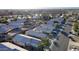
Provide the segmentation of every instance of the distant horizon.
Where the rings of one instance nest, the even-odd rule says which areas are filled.
[[[26,9],[27,11],[28,9],[79,9],[79,7],[44,7],[44,8],[28,8],[28,9]],[[18,10],[19,10],[19,9]],[[25,9],[24,9],[25,10]]]
[[[24,9],[18,9],[20,8],[16,9],[17,8],[11,9],[7,9],[9,8],[5,9],[0,9],[1,10],[25,10],[36,9],[79,9],[79,7],[45,7],[43,8],[27,8],[29,9],[25,8],[26,9],[22,8]]]

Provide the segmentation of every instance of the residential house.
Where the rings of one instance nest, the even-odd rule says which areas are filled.
[[[12,29],[17,28],[19,28],[23,27],[24,24],[24,20],[16,20],[18,21],[13,21],[8,24]]]
[[[16,28],[12,30],[8,33],[8,36],[12,37],[19,33],[23,32],[22,31],[20,28]]]
[[[53,26],[49,24],[41,24],[41,25],[37,27],[32,30],[30,30],[26,31],[26,35],[35,36],[33,37],[42,38],[46,38],[48,34],[50,34],[52,31],[54,27],[55,26]]]
[[[44,33],[43,32],[51,33],[54,27],[51,25],[45,24],[41,24],[41,25],[35,28],[34,30],[40,32]]]
[[[26,30],[26,35],[27,35],[38,38],[46,38],[47,36],[47,35],[41,32],[38,32],[31,30],[27,31]]]
[[[0,27],[0,38],[1,40],[0,41],[5,40],[8,38],[7,33],[12,30],[11,29],[8,25],[3,25],[1,26]]]
[[[25,35],[21,34],[17,34],[13,39],[13,41],[14,43],[24,47],[29,46],[31,46],[35,48],[38,48],[41,41],[41,40],[36,38]]]

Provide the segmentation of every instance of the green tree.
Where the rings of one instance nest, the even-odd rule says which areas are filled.
[[[79,26],[78,22],[74,22],[74,26],[73,29],[76,33],[78,29],[78,24]]]
[[[47,38],[43,38],[41,39],[42,41],[39,45],[40,48],[42,48],[42,50],[50,45],[49,39]]]
[[[8,23],[6,18],[4,17],[3,17],[0,22],[1,23]]]
[[[57,24],[55,24],[55,28],[57,29],[61,27],[60,26],[57,22]]]
[[[64,16],[64,20],[65,24],[68,18],[67,16]]]
[[[15,22],[17,20],[17,16],[13,17]]]

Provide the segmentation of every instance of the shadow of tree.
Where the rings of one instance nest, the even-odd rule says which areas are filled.
[[[63,31],[61,33],[65,35],[67,37],[68,37],[68,33],[67,33]]]
[[[59,44],[57,42],[53,42],[56,47],[59,47]]]

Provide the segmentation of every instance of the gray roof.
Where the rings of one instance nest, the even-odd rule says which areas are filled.
[[[16,21],[11,21],[8,25],[4,24],[0,24],[0,33],[5,33],[12,29],[19,28],[23,27],[24,23],[26,20],[23,19],[22,21],[21,19]]]
[[[55,24],[53,22],[53,19],[50,19],[47,23],[47,24],[51,25]]]
[[[27,20],[23,19],[17,19],[17,21],[15,22],[19,23],[23,23]]]
[[[20,46],[21,44],[28,45],[33,45],[31,46],[37,47],[38,45],[41,41],[42,40],[32,37],[21,34],[17,34],[13,39],[14,43],[15,41],[20,42],[21,42]],[[17,44],[19,44],[18,42]]]
[[[27,31],[26,30],[26,35],[34,36],[35,37],[39,38],[43,38],[47,37],[47,35],[41,32],[38,32],[31,30]]]
[[[0,33],[5,33],[9,31],[10,31],[11,27],[10,29],[10,26],[6,25],[2,25],[1,27],[0,25]]]
[[[61,22],[64,18],[60,17],[58,18],[51,19],[46,23],[52,25],[54,24],[54,21],[58,21],[60,24]]]
[[[54,27],[52,25],[46,24],[42,24],[34,29],[36,30],[34,31],[43,32],[41,33],[46,32],[51,33]]]
[[[10,21],[9,26],[14,29],[15,28],[19,28],[23,27],[24,24],[19,22],[11,22]]]

